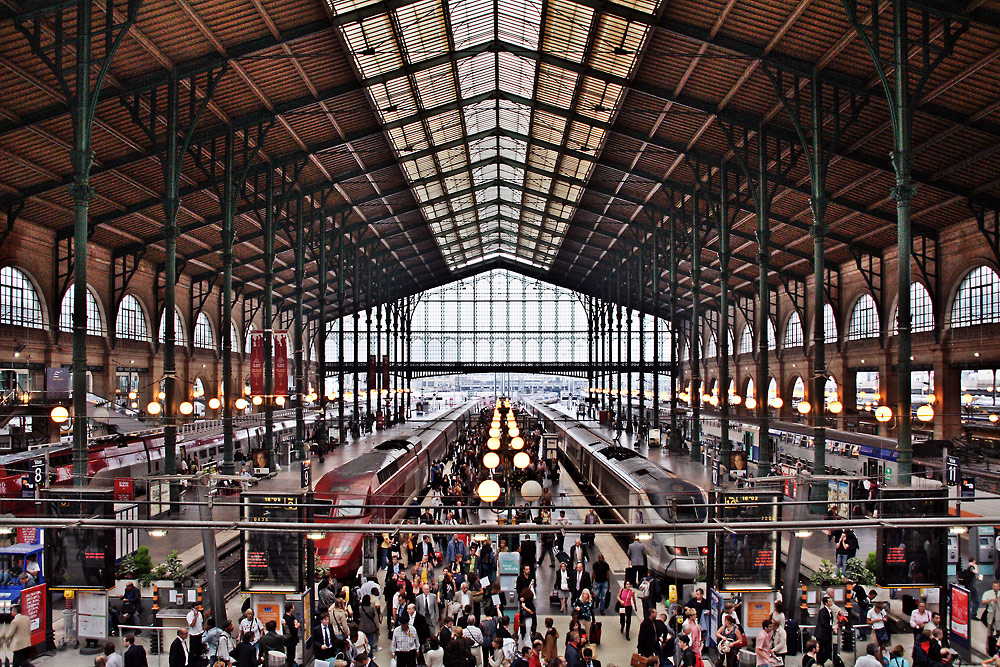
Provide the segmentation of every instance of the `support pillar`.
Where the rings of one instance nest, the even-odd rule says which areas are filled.
[[[328,399],[325,380],[327,359],[326,354],[326,344],[328,323],[327,302],[328,263],[327,259],[328,245],[328,220],[322,209],[319,213],[319,226],[318,255],[317,259],[319,274],[318,278],[319,284],[319,317],[318,328],[320,341],[316,344],[317,350],[317,384],[315,390],[318,396],[322,427],[318,436],[319,446],[325,449],[328,442],[328,428],[326,428],[326,419]],[[305,451],[301,451],[300,455],[305,461]]]
[[[305,365],[303,353],[305,346],[303,321],[304,315],[303,308],[305,268],[305,244],[306,246],[304,219],[304,200],[300,192],[296,212],[295,231],[295,299],[294,312],[295,362],[296,374],[295,381],[296,403],[295,413],[296,421],[294,447],[304,461],[305,455],[305,426],[303,408],[305,392]]]
[[[222,340],[223,368],[223,455],[222,474],[231,475],[235,473],[233,418],[233,403],[236,398],[232,380],[232,345],[230,332],[232,324],[232,288],[234,228],[235,209],[234,184],[234,134],[232,128],[227,128],[226,137],[222,210],[222,244],[223,280],[220,336]],[[177,95],[175,86],[171,85],[172,94]],[[176,211],[174,217],[174,229],[176,233]],[[170,134],[175,135],[177,131],[167,130]],[[172,322],[174,317],[170,316],[166,319]],[[172,288],[168,279],[168,289]]]
[[[264,219],[263,240],[264,267],[263,324],[264,409],[265,449],[273,454],[275,450],[273,424],[274,392],[273,349],[273,322],[274,318],[273,307],[274,270],[275,251],[274,247],[275,235],[273,185],[273,170],[268,168],[266,182],[266,209]]]
[[[345,319],[342,315],[338,320],[338,380],[337,384],[338,390],[337,402],[338,416],[338,437],[340,444],[345,444],[347,437],[347,433],[345,421],[345,335]],[[346,259],[344,222],[347,220],[345,215],[341,220],[340,227],[337,231],[339,241],[338,254],[337,281],[338,312],[343,314],[345,309],[345,263]]]
[[[814,429],[814,451],[813,474],[818,477],[826,475],[825,390],[827,373],[825,349],[824,313],[825,303],[825,247],[824,243],[826,230],[825,217],[828,201],[825,185],[826,171],[826,159],[822,139],[822,87],[815,80],[812,86],[812,159],[810,163],[811,198],[810,203],[813,215],[812,235],[814,240],[813,265],[813,373],[810,391],[812,422]],[[812,507],[814,512],[824,512],[828,493],[828,486],[825,482],[812,485],[811,499],[817,503]]]
[[[692,462],[701,462],[701,417],[700,413],[704,391],[701,385],[700,364],[701,329],[700,299],[701,301],[700,230],[698,203],[698,192],[695,191],[692,202],[691,261],[692,296],[690,352],[691,370],[691,385],[690,396],[692,408],[691,415],[691,445],[690,458]]]
[[[730,376],[729,321],[729,280],[730,236],[728,202],[728,181],[727,164],[723,162],[720,168],[720,190],[718,214],[718,223],[720,270],[719,280],[720,284],[719,306],[720,310],[718,338],[720,353],[719,405],[720,417],[720,444],[719,449],[720,465],[729,469],[732,449],[729,426],[730,410],[729,388],[731,380]]]
[[[767,135],[762,125],[758,130],[758,193],[756,199],[758,259],[757,338],[757,356],[756,383],[757,417],[760,429],[759,436],[758,476],[769,474],[773,458],[769,428],[769,407],[767,397],[769,384],[768,345],[767,333],[770,306],[769,265],[770,244],[769,203],[767,169]]]
[[[675,209],[671,208],[670,215],[669,244],[669,282],[670,286],[669,297],[670,337],[670,367],[671,371],[670,390],[670,420],[671,424],[669,442],[670,448],[676,451],[680,450],[681,446],[678,429],[677,410],[677,396],[678,384],[677,377],[679,365],[678,360],[677,319],[677,262],[676,239],[676,218]]]

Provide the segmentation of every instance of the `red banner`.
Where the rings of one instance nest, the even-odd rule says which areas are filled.
[[[114,483],[114,499],[118,502],[129,502],[135,500],[134,485],[134,480],[130,478],[115,478]]]
[[[288,339],[287,332],[283,331],[274,333],[274,395],[288,395]]]
[[[264,395],[264,334],[261,332],[250,332],[251,340],[250,379],[251,395]]]
[[[20,604],[22,613],[29,617],[30,621],[31,641],[32,645],[37,645],[45,642],[46,590],[46,585],[42,584],[21,590]]]
[[[377,356],[370,354],[368,360],[367,390],[370,393],[376,390],[377,378]]]
[[[390,383],[389,362],[389,355],[383,355],[382,366],[382,389],[389,389],[391,385]]]

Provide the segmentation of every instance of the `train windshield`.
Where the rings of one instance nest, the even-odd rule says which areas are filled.
[[[660,516],[670,522],[691,523],[697,523],[704,522],[707,517],[707,510],[701,498],[691,496],[650,492],[649,497],[652,503],[658,507],[657,511]]]
[[[334,507],[334,513],[331,515],[341,518],[360,517],[363,513],[364,499],[341,499]]]

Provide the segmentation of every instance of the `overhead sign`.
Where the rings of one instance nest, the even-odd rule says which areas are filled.
[[[287,331],[277,331],[273,333],[274,349],[274,395],[288,395],[288,338]]]
[[[303,588],[305,554],[303,534],[266,530],[266,523],[300,523],[304,521],[304,506],[302,494],[243,493],[241,499],[243,520],[261,525],[262,530],[242,530],[241,535],[244,557],[243,588],[248,591],[297,592]]]
[[[949,616],[950,624],[949,641],[951,646],[956,649],[965,660],[970,660],[971,638],[971,632],[969,610],[970,590],[953,583],[950,587],[950,601]]]
[[[130,478],[120,478],[115,478],[114,485],[114,498],[116,502],[129,502],[134,501],[135,495],[134,480]]]
[[[962,498],[974,498],[976,494],[976,482],[974,477],[962,477],[962,481],[960,494]]]
[[[250,358],[250,386],[251,394],[256,395],[264,395],[264,336],[263,332],[250,332],[251,353]]]
[[[921,526],[893,527],[891,519],[909,517],[941,517],[947,515],[947,491],[944,487],[932,488],[886,487],[881,489],[880,517],[888,524],[878,529],[876,580],[879,586],[895,588],[943,586],[946,581],[946,560],[947,528],[943,527]]]
[[[778,531],[762,532],[741,532],[737,525],[742,522],[776,522],[779,517],[779,507],[780,493],[768,492],[719,491],[717,497],[716,521],[732,526],[733,530],[718,534],[710,533],[710,569],[713,573],[716,589],[722,591],[776,590],[778,565],[780,550],[780,537]]]

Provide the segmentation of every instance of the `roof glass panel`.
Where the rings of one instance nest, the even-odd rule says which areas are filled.
[[[579,74],[551,64],[542,63],[539,68],[539,73],[536,91],[536,98],[543,102],[568,110],[572,104],[573,96]]]
[[[458,65],[459,84],[462,97],[468,98],[495,90],[496,68],[495,61],[496,57],[494,53],[485,52],[477,55],[459,60]]]
[[[499,71],[500,89],[507,92],[525,97],[530,99],[533,93],[535,77],[535,63],[527,58],[501,51],[498,55],[499,65]]]
[[[594,10],[569,0],[550,0],[546,14],[541,50],[581,64],[584,60],[588,35],[594,16]]]
[[[594,45],[588,64],[596,69],[626,79],[631,73],[647,33],[647,27],[639,23],[631,22],[616,16],[605,14],[599,17]]]
[[[498,3],[497,23],[499,39],[521,47],[534,50],[538,46],[541,21],[541,0],[504,0]]]
[[[342,31],[348,47],[353,56],[357,67],[363,78],[368,78],[399,69],[404,63],[403,56],[396,41],[390,19],[387,14],[381,14],[367,19],[361,23],[350,23],[343,26]]]
[[[423,108],[426,109],[448,104],[455,102],[458,97],[458,91],[450,62],[439,65],[415,72],[413,76]]]
[[[395,12],[396,20],[407,60],[411,65],[447,53],[449,48],[444,10],[440,0],[419,0],[413,3],[401,6]]]
[[[490,41],[494,38],[493,0],[448,0],[448,10],[456,49],[462,49]]]

